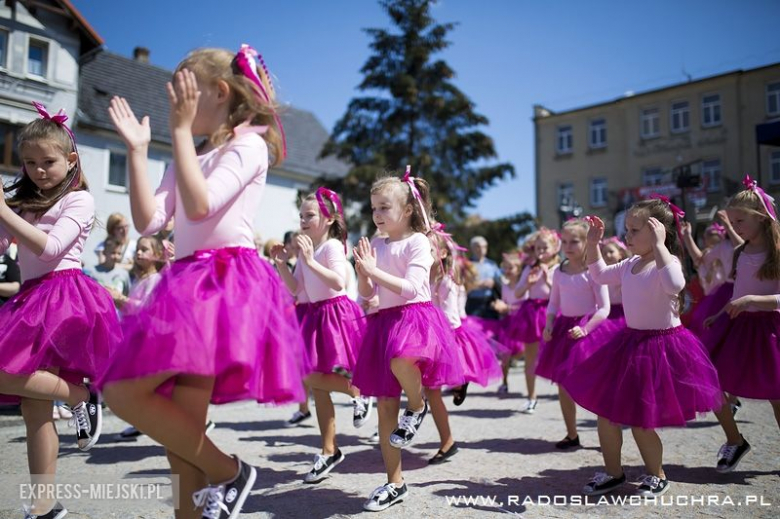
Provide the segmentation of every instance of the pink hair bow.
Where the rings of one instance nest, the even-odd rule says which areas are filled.
[[[411,166],[407,164],[405,173],[402,179],[403,182],[409,185],[411,192],[413,196],[417,201],[420,207],[423,217],[425,225],[427,230],[431,230],[431,226],[429,221],[428,216],[423,203],[422,198],[414,182],[415,178],[411,176]]]
[[[768,215],[772,220],[777,221],[777,214],[774,205],[774,198],[769,195],[748,175],[746,175],[742,182],[746,189],[753,191],[758,195],[761,202]]]
[[[52,121],[63,128],[69,136],[72,146],[73,152],[77,152],[75,136],[71,129],[66,124],[68,117],[64,110],[65,109],[60,109],[53,117],[47,110],[43,104],[33,101],[32,104],[36,109],[41,117],[46,120]],[[79,168],[79,173],[75,175],[71,185],[74,186],[78,185],[81,173],[80,170],[80,160],[77,156],[77,164]]]
[[[241,73],[248,79],[258,87],[257,96],[272,108],[274,118],[279,128],[282,137],[283,157],[287,157],[287,150],[286,137],[281,120],[277,112],[273,108],[269,94],[265,88],[258,72],[258,62],[267,78],[272,94],[273,92],[273,87],[270,80],[270,74],[261,55],[253,48],[246,44],[242,44],[235,57],[235,63]]]
[[[682,235],[681,221],[685,216],[685,212],[677,206],[671,202],[671,200],[667,196],[655,193],[654,193],[649,196],[650,199],[654,199],[659,200],[666,204],[669,208],[673,214],[675,221],[679,239],[682,244],[683,240]]]
[[[334,205],[339,214],[344,218],[343,206],[337,193],[327,188],[321,186],[317,190],[315,194],[316,199],[321,212],[326,218],[330,218],[332,215],[323,199],[325,198],[329,199]],[[346,240],[344,243],[345,253],[347,252]]]
[[[726,235],[727,231],[725,227],[720,224],[716,222],[714,222],[707,228],[707,232],[711,232],[716,234],[722,237]]]

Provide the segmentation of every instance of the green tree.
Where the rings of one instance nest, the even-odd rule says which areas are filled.
[[[364,29],[373,38],[370,46],[373,52],[362,68],[363,79],[358,88],[365,95],[352,99],[345,114],[337,123],[322,152],[323,157],[334,155],[350,163],[352,168],[337,187],[346,199],[360,204],[360,219],[370,216],[369,188],[377,176],[385,172],[402,173],[406,164],[411,164],[413,175],[425,178],[431,185],[432,201],[440,221],[458,223],[484,190],[498,181],[515,175],[514,167],[507,163],[490,163],[497,156],[492,139],[479,129],[489,123],[486,117],[477,113],[471,100],[453,84],[454,71],[442,60],[434,56],[450,45],[445,36],[457,25],[453,23],[438,24],[430,14],[431,0],[379,0],[392,21],[393,29]]]

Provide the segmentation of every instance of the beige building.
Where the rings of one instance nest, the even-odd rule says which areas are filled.
[[[748,172],[772,195],[780,194],[780,63],[753,69],[741,70],[624,97],[608,102],[558,113],[540,105],[534,106],[537,215],[542,224],[555,227],[573,214],[594,214],[603,218],[610,229],[622,230],[622,210],[635,201],[655,192],[668,195],[687,212],[690,221],[708,222],[728,196],[741,188],[741,179]],[[698,176],[702,179],[699,187],[677,187],[683,179]]]

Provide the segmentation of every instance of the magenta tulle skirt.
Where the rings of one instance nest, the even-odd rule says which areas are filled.
[[[422,386],[430,388],[462,385],[465,381],[463,369],[454,334],[444,314],[430,302],[420,302],[380,310],[368,316],[365,338],[361,348],[352,383],[359,388],[362,395],[391,398],[399,398],[402,389],[391,370],[391,360],[395,358],[415,359],[422,376]]]
[[[333,373],[335,368],[342,368],[348,372],[353,372],[365,329],[365,318],[359,305],[344,295],[313,303],[300,303],[295,307],[312,372],[327,374]]]
[[[508,321],[504,329],[504,333],[500,336],[499,340],[505,342],[510,340],[519,342],[524,344],[533,343],[537,343],[541,341],[544,328],[546,324],[546,309],[549,301],[546,299],[526,299],[520,303],[518,309],[508,315],[505,319]]]
[[[665,330],[639,330],[628,328],[621,330],[605,345],[569,373],[562,383],[575,402],[584,408],[616,424],[647,429],[674,426],[683,426],[697,415],[720,409],[724,402],[717,373],[700,341],[686,328],[679,326]]]
[[[624,309],[622,304],[611,304],[610,311],[609,315],[607,319],[616,325],[619,329],[626,328],[626,322],[624,313]]]
[[[715,315],[729,303],[733,294],[734,283],[727,282],[720,285],[715,291],[701,299],[694,309],[690,317],[688,328],[704,342],[706,340],[707,332],[704,328],[704,320],[711,316]]]
[[[501,379],[502,375],[501,366],[497,360],[494,346],[490,346],[491,341],[485,334],[467,326],[462,325],[454,330],[455,338],[460,351],[462,365],[466,382],[473,382],[485,387],[492,381]]]
[[[76,268],[51,272],[38,278],[26,281],[16,295],[0,307],[0,370],[11,375],[29,375],[38,370],[59,368],[59,376],[72,383],[80,384],[85,377],[93,379],[102,372],[121,339],[121,332],[114,304],[109,292]],[[8,395],[0,395],[0,403],[16,403],[20,401],[19,397]]]
[[[554,323],[551,341],[541,344],[534,373],[539,376],[559,384],[564,380],[571,370],[576,368],[603,346],[616,334],[619,328],[616,324],[606,319],[602,322],[585,337],[578,339],[569,338],[568,332],[572,327],[579,326],[584,327],[589,320],[591,316],[570,317],[559,315]]]
[[[770,400],[780,400],[780,313],[773,311],[762,311],[758,312],[743,312],[732,320],[725,316],[727,321],[726,331],[712,349],[712,358],[720,379],[722,389],[730,394],[747,398]]]
[[[170,395],[177,375],[195,375],[215,378],[211,402],[217,404],[245,400],[279,404],[304,400],[302,378],[308,371],[308,363],[296,316],[294,302],[271,265],[259,257],[253,248],[230,247],[221,249],[202,251],[176,261],[162,273],[162,278],[144,307],[138,313],[123,320],[124,341],[97,385],[104,386],[113,382],[165,374],[171,377],[157,389],[160,394]]]
[[[502,334],[501,324],[505,321],[503,320],[487,319],[475,316],[461,317],[461,326],[483,334],[489,339],[489,343],[495,355],[501,359],[506,359],[522,351],[522,342],[519,349],[511,344],[507,345],[501,340]]]

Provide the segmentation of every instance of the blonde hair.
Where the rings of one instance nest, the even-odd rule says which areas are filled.
[[[110,214],[107,220],[106,225],[106,230],[109,236],[116,239],[115,236],[115,232],[118,226],[123,223],[127,221],[126,217],[121,213],[117,213]],[[129,241],[129,233],[126,237],[124,242],[120,242],[122,246]]]
[[[558,254],[560,251],[560,238],[557,232],[546,227],[542,227],[537,232],[533,243],[535,243],[541,240],[545,242],[555,251],[548,265],[557,265],[560,261],[560,255]],[[533,266],[538,266],[541,262],[537,255]]]
[[[412,209],[412,213],[409,224],[411,229],[415,232],[420,232],[426,234],[430,232],[425,223],[426,219],[432,221],[432,211],[430,199],[430,191],[428,183],[423,179],[414,177],[414,183],[420,195],[421,200],[419,201],[415,198],[412,192],[411,187],[396,176],[385,176],[375,181],[371,188],[370,193],[372,195],[383,193],[391,189],[395,191],[404,205],[410,205]]]
[[[225,81],[230,88],[231,98],[227,120],[209,139],[217,147],[233,137],[235,128],[243,123],[269,127],[263,137],[269,147],[270,166],[278,166],[283,161],[283,149],[281,129],[278,125],[276,116],[278,109],[271,81],[263,67],[257,67],[257,73],[270,99],[269,103],[260,98],[257,86],[240,71],[235,62],[236,53],[225,49],[211,48],[202,48],[192,52],[176,67],[176,72],[186,68],[194,73],[198,80],[214,86],[220,81]]]
[[[740,210],[761,217],[763,235],[767,248],[767,255],[757,274],[759,280],[780,280],[780,225],[768,215],[760,199],[760,195],[751,190],[745,190],[734,195],[728,203],[727,208]],[[737,259],[747,243],[747,241],[736,249],[734,257],[732,276],[736,274]]]
[[[583,243],[586,241],[588,232],[590,227],[589,223],[583,219],[571,219],[563,224],[561,231],[562,233],[566,231],[579,234],[583,241]],[[583,261],[587,262],[587,248],[583,246]]]

